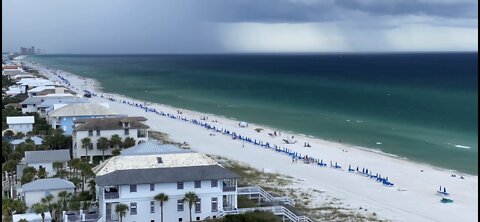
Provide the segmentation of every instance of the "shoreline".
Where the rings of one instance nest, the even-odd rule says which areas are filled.
[[[419,161],[409,159],[409,158],[385,152],[379,149],[359,146],[354,144],[344,143],[329,140],[311,135],[306,135],[302,133],[284,129],[280,129],[270,126],[253,123],[247,122],[256,128],[263,128],[264,130],[280,132],[309,139],[318,140],[324,143],[329,143],[336,148],[350,148],[372,153],[375,154],[406,161],[410,163],[432,168],[438,170],[461,175],[476,176],[478,177],[478,174],[473,174],[453,169],[446,168]],[[48,67],[49,69],[61,72],[64,76],[68,76],[80,79],[90,83],[90,88],[92,92],[106,96],[121,98],[150,106],[154,106],[154,105],[174,110],[180,110],[189,114],[212,117],[220,119],[226,119],[232,121],[240,122],[243,121],[232,117],[228,117],[211,113],[203,113],[198,111],[175,107],[167,104],[143,100],[117,93],[104,92],[100,82],[95,79],[82,76],[65,71]],[[47,67],[36,62],[36,64]]]
[[[457,173],[466,177],[466,180],[461,181],[469,183],[469,188],[478,187],[478,176],[452,170],[442,168],[423,163],[410,160],[380,151],[348,144],[334,142],[314,137],[312,138],[307,135],[301,135],[297,134],[294,134],[295,138],[300,143],[286,145],[280,143],[280,146],[290,147],[290,148],[302,153],[311,153],[324,154],[318,156],[330,157],[323,159],[327,161],[330,159],[340,160],[343,167],[347,167],[345,163],[349,160],[353,162],[354,160],[364,166],[378,166],[378,168],[389,168],[386,170],[390,176],[393,174],[392,181],[398,185],[399,189],[404,187],[414,190],[417,188],[408,181],[408,176],[402,176],[402,170],[406,174],[418,174],[420,168],[425,171],[435,175],[430,178],[440,184],[444,181],[453,180],[448,178],[450,174]],[[239,121],[234,119],[219,116],[212,114],[207,114],[195,111],[192,111],[184,109],[178,109],[168,105],[142,101],[138,99],[133,99],[123,95],[112,93],[105,93],[101,92],[101,85],[96,80],[75,75],[75,74],[70,73],[59,70],[57,70],[62,76],[67,77],[76,89],[76,91],[80,90],[83,95],[83,89],[92,90],[93,87],[96,93],[112,96],[118,99],[133,101],[143,104],[148,104],[148,107],[153,107],[160,110],[168,110],[173,113],[177,110],[181,110],[182,114],[191,118],[198,119],[199,117],[206,116],[216,121],[215,123],[227,127],[235,129],[235,131],[248,136],[253,135],[252,138],[257,137],[261,137],[261,139],[275,140],[280,142],[278,137],[270,138],[266,136],[266,132],[277,131],[271,127],[254,124],[253,123],[247,128],[239,128],[235,126]],[[227,141],[228,137],[224,137],[220,135],[211,137],[213,136],[204,135],[209,140],[205,145],[204,138],[200,136],[200,142],[197,138],[193,138],[194,142],[189,142],[192,148],[201,152],[213,153],[228,157],[233,155],[235,159],[243,162],[250,161],[248,155],[245,159],[245,153],[241,151],[243,147],[238,141],[230,140]],[[174,139],[180,142],[186,140],[189,135],[193,137],[199,137],[195,134],[205,134],[205,132],[211,133],[211,131],[200,129],[202,128],[190,127],[186,127],[179,122],[175,122],[175,125],[182,125],[179,127],[177,126],[169,128],[168,126],[163,126],[161,127],[154,123],[173,123],[174,120],[164,119],[160,117],[153,119],[150,118],[150,113],[141,111],[133,107],[131,112],[127,113],[130,115],[145,115],[146,119],[150,119],[146,122],[150,125],[152,130],[157,130],[169,134]],[[243,156],[235,157],[235,155],[231,153],[227,153],[213,149],[209,142],[216,142],[217,138],[220,138],[221,144],[225,144],[228,146],[235,146],[235,150],[231,150],[237,153],[243,153]],[[378,203],[373,205],[378,207],[379,216],[385,217],[389,219],[396,219],[404,220],[407,218],[398,218],[402,216],[394,212],[397,210],[387,210],[392,207],[379,207]],[[109,101],[111,109],[126,110],[128,105]],[[435,219],[430,217],[437,215],[437,214],[442,215],[444,213],[440,213],[438,208],[429,210],[437,211],[438,214],[423,212],[429,215],[428,217],[420,216],[422,217],[412,217],[417,219],[424,220]],[[256,168],[265,169],[265,163],[261,163],[267,161],[260,159],[260,161],[252,161]],[[358,178],[358,179],[353,180],[360,185],[364,184],[368,180],[357,176],[352,176]],[[307,141],[312,144],[312,148],[301,147],[302,142],[299,141]],[[339,173],[332,169],[327,177],[336,178]],[[183,129],[184,126],[186,131],[192,131],[187,133],[187,137],[181,133],[171,133]],[[425,187],[429,187],[422,183],[422,191],[417,193],[421,196],[425,196]],[[368,201],[365,201],[361,203],[363,205],[370,202],[378,202],[381,204],[388,204],[382,201],[376,200],[372,200]],[[473,217],[474,218],[478,218],[478,214],[471,212],[467,212],[463,211],[463,213]],[[99,102],[100,101],[105,102],[106,98],[92,98],[91,101]],[[335,190],[335,185],[331,186],[331,184],[326,184],[322,181],[316,181],[319,183],[324,183],[321,185],[330,186],[331,190]],[[359,195],[355,191],[351,191],[347,186],[347,193],[352,194],[352,196]],[[281,163],[284,165],[290,163],[289,159],[285,160],[283,157],[278,159],[283,159]],[[287,132],[284,130],[279,131],[284,135],[291,136],[292,132]],[[256,128],[263,128],[264,130],[260,133],[252,132]],[[289,176],[293,173],[288,170],[280,168],[276,170],[284,170]],[[45,73],[50,79],[54,80],[51,72]],[[438,221],[444,217],[450,217],[446,215],[435,217]],[[454,189],[458,192],[468,192],[468,187],[466,190]],[[263,155],[263,149],[260,149],[260,152],[255,151],[259,155]],[[339,194],[345,193],[343,190],[333,192]],[[250,151],[252,146],[248,145],[244,147]],[[436,185],[431,188],[433,193],[438,186]],[[388,211],[387,213],[381,214],[382,209]],[[358,157],[351,157],[351,153],[358,155]],[[397,167],[401,169],[399,173],[395,172]],[[463,187],[464,183],[455,185],[456,186]],[[376,186],[382,187],[380,184],[373,184],[374,188]],[[268,152],[270,159],[273,153]],[[342,175],[340,179],[345,181],[343,177],[347,177]],[[479,205],[477,204],[469,203],[474,205],[474,207]],[[308,169],[306,174],[309,174],[310,169]],[[297,171],[293,171],[294,177]],[[314,183],[308,185],[320,185]],[[471,218],[464,215],[461,217]],[[161,130],[165,127],[169,129]],[[447,186],[453,186],[453,181],[452,184]],[[57,69],[49,69],[54,71]],[[240,148],[236,147],[240,144]],[[423,172],[418,176],[422,176]],[[305,177],[309,175],[301,175]],[[469,198],[469,202],[473,199]],[[465,195],[462,193],[461,197]],[[40,66],[44,66],[38,63],[37,62]],[[416,170],[415,173],[411,172]],[[478,199],[474,202],[477,203]],[[305,165],[308,167],[313,168],[312,167]],[[352,179],[350,175],[349,179]],[[459,179],[455,183],[460,181]],[[388,195],[388,189],[386,195]],[[414,198],[417,195],[413,195]],[[358,199],[364,199],[363,197]],[[455,213],[457,216],[459,213]],[[366,193],[373,192],[370,191]],[[378,197],[380,199],[384,198]],[[411,211],[412,209],[407,210]],[[389,166],[394,165],[396,166]]]

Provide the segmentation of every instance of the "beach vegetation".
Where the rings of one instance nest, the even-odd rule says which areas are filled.
[[[86,137],[82,139],[81,140],[82,145],[81,145],[84,150],[85,148],[85,156],[87,163],[88,161],[88,151],[91,141],[92,140],[88,137]]]
[[[42,218],[42,222],[44,222],[45,218],[45,212],[48,211],[48,210],[47,206],[41,203],[37,203],[33,205],[32,204],[32,208],[36,214],[40,214]]]
[[[228,215],[222,218],[216,219],[210,219],[204,221],[206,222],[279,222],[283,221],[279,217],[274,215],[273,213],[264,211],[256,211],[252,212],[248,212],[243,214],[233,215]]]
[[[110,145],[114,148],[120,148],[122,144],[122,140],[120,136],[117,134],[115,134],[111,136],[110,141]]]
[[[22,201],[18,199],[12,199],[4,197],[2,197],[2,216],[6,217],[3,219],[9,220],[11,221],[13,213],[18,214],[25,213],[27,209],[27,208],[26,204]]]
[[[126,204],[120,203],[121,204],[117,204],[115,208],[115,212],[119,215],[120,221],[121,222],[123,221],[123,217],[125,217],[126,213],[128,210],[128,206]]]
[[[164,193],[160,193],[158,194],[154,197],[155,201],[158,201],[160,205],[161,211],[160,213],[161,217],[161,222],[163,222],[163,209],[164,203],[168,201],[169,200],[169,196]]]
[[[193,204],[195,204],[197,202],[198,198],[197,194],[193,192],[187,192],[184,197],[184,202],[188,202],[187,203],[189,207],[189,214],[190,222],[192,222],[192,210]]]
[[[108,149],[109,145],[109,140],[105,137],[100,137],[97,141],[98,146],[97,148],[101,150],[102,150],[102,161],[104,161],[105,157],[105,150]]]
[[[136,142],[134,138],[130,137],[126,137],[124,141],[124,145],[123,143],[124,148],[127,148],[132,147],[136,145]]]

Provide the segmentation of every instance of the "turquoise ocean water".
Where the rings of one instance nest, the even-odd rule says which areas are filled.
[[[314,55],[49,55],[28,57],[28,59],[55,68],[98,80],[106,92],[118,93],[135,98],[203,112],[215,114],[335,141],[367,147],[432,165],[478,175],[478,74],[477,53],[405,53],[401,54],[336,54]]]

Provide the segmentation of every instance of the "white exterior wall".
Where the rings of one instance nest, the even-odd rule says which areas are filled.
[[[25,114],[31,112],[37,112],[37,108],[36,105],[30,104],[25,105],[28,107],[24,108],[22,106],[22,114]]]
[[[85,150],[82,146],[82,142],[81,141],[83,138],[90,137],[91,141],[93,144],[93,149],[88,149],[88,156],[92,157],[93,156],[102,156],[102,150],[97,148],[97,142],[99,138],[104,137],[110,140],[113,135],[117,134],[121,138],[122,142],[128,137],[133,138],[137,145],[140,141],[144,142],[148,140],[148,129],[145,137],[139,138],[137,136],[138,129],[129,129],[129,135],[124,135],[124,129],[120,129],[118,130],[100,130],[100,136],[97,136],[96,131],[97,130],[93,130],[93,136],[89,136],[88,131],[75,131],[72,135],[72,140],[73,154],[75,158],[79,158],[85,155]],[[112,148],[109,148],[104,151],[106,155],[111,155]]]
[[[17,132],[21,132],[25,133],[29,132],[33,130],[33,124],[29,123],[30,124],[25,123],[23,124],[10,124],[7,126],[11,129],[15,130]]]
[[[53,177],[56,173],[54,168],[53,167],[53,163],[29,163],[28,165],[29,167],[33,167],[38,171],[41,165],[45,169],[47,173],[47,177]],[[64,169],[66,166],[66,162],[64,162]]]
[[[125,185],[119,186],[119,199],[104,199],[102,188],[100,188],[97,193],[102,194],[99,198],[100,200],[100,213],[102,218],[106,220],[106,203],[122,203],[129,206],[133,202],[137,203],[137,215],[131,215],[129,210],[123,220],[125,222],[134,222],[149,221],[153,220],[157,222],[160,221],[160,207],[159,202],[155,202],[155,212],[151,214],[150,206],[150,202],[154,200],[154,196],[160,193],[164,193],[169,196],[169,200],[164,203],[164,221],[175,222],[182,218],[182,221],[189,221],[189,208],[188,203],[184,202],[184,211],[177,211],[177,200],[183,200],[185,193],[192,191],[196,193],[201,200],[201,212],[196,214],[194,204],[192,207],[192,220],[195,221],[198,216],[203,221],[205,218],[219,215],[223,210],[223,195],[234,195],[235,203],[236,208],[236,191],[232,192],[223,192],[222,180],[218,180],[218,187],[211,187],[211,180],[205,180],[201,182],[201,188],[194,188],[194,182],[184,182],[184,189],[177,189],[177,183],[163,183],[155,184],[155,190],[150,192],[150,184],[141,184],[137,185],[137,192],[130,192],[130,185]],[[216,212],[212,212],[211,205],[211,197],[217,197],[217,204],[218,208]],[[112,214],[116,214],[114,210],[114,206],[112,206]]]
[[[58,199],[58,193],[64,191],[68,191],[66,192],[73,193],[74,191],[74,189],[64,189],[60,190],[56,190],[42,191],[37,191],[23,192],[23,196],[26,204],[30,209],[32,205],[36,203],[40,203],[42,198],[46,197],[48,194],[48,193],[53,195],[54,196],[54,200],[51,202],[56,202]]]

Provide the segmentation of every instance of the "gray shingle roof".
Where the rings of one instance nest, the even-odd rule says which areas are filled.
[[[122,156],[131,155],[144,155],[157,154],[176,153],[180,153],[191,152],[193,151],[186,150],[179,147],[175,145],[167,144],[162,144],[158,142],[150,141],[146,141],[135,146],[122,150],[121,153]]]
[[[130,122],[130,126],[124,129],[147,129],[150,127],[138,121],[140,120],[142,121],[147,120],[143,117],[114,117],[110,118],[99,118],[87,119],[76,121],[76,123],[80,123],[86,121],[75,128],[76,131],[99,130],[108,130],[123,129],[122,125],[122,121],[128,120]]]
[[[22,192],[35,191],[52,190],[67,189],[71,189],[75,188],[74,184],[71,182],[63,179],[57,178],[49,178],[45,179],[38,179],[29,183],[22,185]]]
[[[56,96],[46,97],[43,96],[39,97],[29,97],[27,98],[23,101],[18,104],[35,104],[37,105],[45,101],[52,100],[56,100],[68,98],[72,98],[72,96]]]
[[[60,162],[65,162],[70,160],[70,151],[67,149],[62,149],[60,150],[56,150],[36,151],[26,151],[25,154],[25,160],[27,164],[32,163],[48,163],[57,161]]]
[[[40,103],[37,107],[51,107],[55,104],[64,104],[81,103],[87,103],[87,101],[83,99],[79,98],[71,97],[65,97],[67,98],[53,99],[49,99],[45,101]]]
[[[218,165],[209,165],[205,166],[178,167],[166,168],[135,169],[127,170],[120,170],[101,176],[97,176],[95,179],[96,183],[101,186],[116,185],[142,184],[157,183],[163,183],[178,182],[202,180],[217,180],[231,178],[238,178],[238,175]]]

